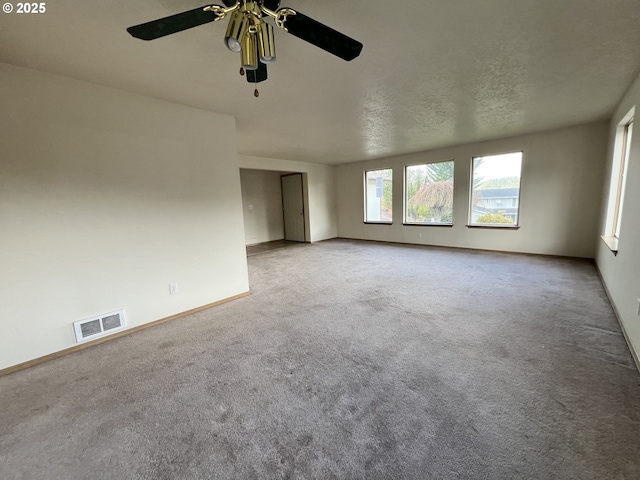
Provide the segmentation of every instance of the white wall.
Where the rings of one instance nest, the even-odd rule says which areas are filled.
[[[307,239],[312,242],[335,238],[337,234],[335,192],[335,167],[327,165],[251,156],[238,155],[239,168],[303,173],[304,186],[308,194],[308,203],[305,207],[308,216],[309,228]]]
[[[602,197],[602,213],[599,234],[605,234],[605,220],[609,189],[615,134],[618,123],[633,106],[637,108],[627,173],[626,187],[621,222],[617,256],[616,257],[603,241],[598,240],[596,262],[620,320],[625,330],[631,347],[637,358],[640,351],[640,317],[638,313],[640,294],[640,127],[640,122],[637,114],[640,110],[640,77],[638,77],[617,108],[612,118],[609,130],[609,141],[608,160],[603,178],[604,191]]]
[[[247,245],[283,239],[284,235],[283,206],[282,201],[281,172],[241,169],[240,174],[244,217],[245,241]]]
[[[237,156],[235,124],[234,118],[0,63],[0,266],[0,369],[76,345],[71,322],[124,307],[129,328],[249,291],[248,283]],[[179,294],[169,295],[169,282],[178,282]]]
[[[532,253],[594,258],[597,234],[607,138],[607,122],[596,122],[571,128],[455,147],[344,165],[336,166],[338,217],[338,237]],[[479,229],[467,227],[468,218],[470,169],[471,157],[509,152],[524,150],[522,174],[520,217],[521,228],[517,230]],[[454,227],[416,226],[403,226],[403,170],[406,165],[455,159]],[[393,225],[373,225],[363,223],[363,180],[364,170],[393,168]]]

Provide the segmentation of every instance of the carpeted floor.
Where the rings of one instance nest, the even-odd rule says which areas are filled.
[[[307,244],[303,242],[298,242],[290,241],[282,239],[283,240],[270,241],[246,246],[247,256],[251,256],[263,253],[269,251],[282,248],[290,248],[298,246],[303,246]]]
[[[0,379],[0,479],[306,479],[640,479],[640,379],[593,265],[586,261],[337,240],[288,249],[275,250],[249,258],[251,296]]]

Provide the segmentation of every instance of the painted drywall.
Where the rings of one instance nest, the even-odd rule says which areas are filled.
[[[307,239],[312,242],[335,238],[337,234],[335,190],[335,167],[328,165],[310,163],[242,155],[238,155],[239,168],[248,169],[294,172],[303,173],[304,187],[307,193],[308,203],[304,206],[308,217],[308,226]]]
[[[0,143],[2,149],[0,160],[0,293],[0,369],[76,345],[72,322],[124,307],[129,328],[249,291],[234,118],[31,70],[0,64]],[[178,283],[179,294],[169,295],[169,283]]]
[[[605,153],[607,144],[607,122],[596,122],[570,128],[449,148],[344,165],[336,166],[338,237],[506,251],[594,258],[595,254]],[[471,157],[524,150],[522,173],[520,214],[520,230],[508,230],[467,228]],[[455,160],[453,227],[403,226],[403,172],[406,165],[449,160]],[[364,197],[364,170],[393,168],[393,225],[373,225],[363,223]]]
[[[283,207],[282,200],[281,178],[282,172],[240,169],[240,174],[245,232],[245,241],[247,245],[284,239]]]
[[[605,171],[603,178],[602,210],[599,234],[605,234],[606,215],[615,137],[617,126],[623,117],[635,106],[636,113],[627,173],[624,203],[621,220],[617,256],[599,239],[597,245],[596,262],[620,320],[626,332],[629,343],[637,358],[640,351],[640,313],[639,308],[640,294],[640,131],[638,117],[640,106],[640,75],[629,90],[618,106],[612,118],[609,131],[609,146]]]

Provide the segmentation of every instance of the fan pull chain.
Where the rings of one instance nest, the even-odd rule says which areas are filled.
[[[255,86],[254,95],[256,98],[259,97],[259,92],[257,88],[257,69],[256,72],[254,79],[254,82]]]

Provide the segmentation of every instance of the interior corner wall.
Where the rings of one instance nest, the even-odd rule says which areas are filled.
[[[602,240],[598,239],[596,262],[619,319],[626,333],[627,339],[637,361],[640,353],[640,204],[640,124],[637,114],[640,110],[640,75],[619,104],[612,118],[609,130],[609,147],[605,172],[603,177],[602,213],[598,235],[605,235],[605,224],[615,137],[618,124],[632,107],[636,106],[636,114],[627,169],[625,193],[622,214],[620,221],[620,232],[617,256],[612,252]]]
[[[0,264],[3,270],[0,279],[0,370],[76,345],[72,322],[123,308],[128,329],[240,294],[249,290],[245,250],[235,125],[233,118],[125,92],[0,63]],[[178,295],[169,295],[169,283],[178,283]]]
[[[303,185],[307,192],[308,202],[305,206],[308,210],[307,214],[309,226],[308,238],[310,242],[314,242],[333,238],[337,236],[335,189],[335,166],[328,165],[243,155],[238,155],[239,168],[246,169],[265,170],[296,173],[303,173]]]
[[[283,172],[244,169],[240,169],[240,174],[244,217],[245,241],[247,245],[284,239],[284,228],[281,177]]]
[[[607,137],[607,123],[603,121],[573,127],[509,138],[337,166],[338,237],[419,244],[590,258],[595,256]],[[519,230],[467,228],[472,157],[511,152],[524,150],[522,169]],[[403,178],[405,165],[455,160],[453,227],[417,226],[403,226]],[[364,171],[384,168],[393,168],[393,225],[364,224]]]

